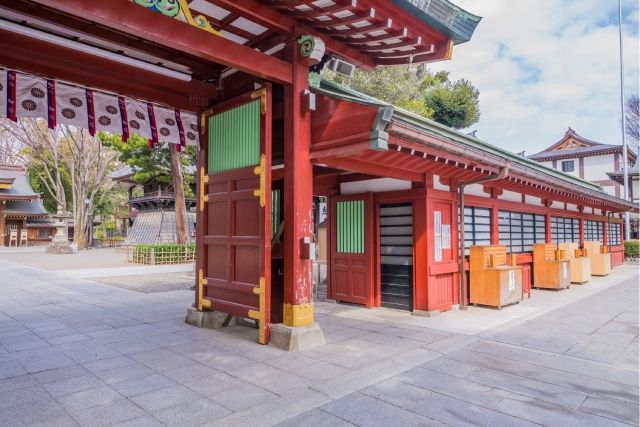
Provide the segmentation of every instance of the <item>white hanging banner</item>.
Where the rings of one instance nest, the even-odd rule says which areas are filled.
[[[122,134],[123,131],[121,123],[121,119],[117,96],[94,91],[93,97],[95,128],[95,132],[103,131],[111,133],[115,133]]]
[[[80,128],[88,128],[88,114],[86,92],[84,89],[74,86],[61,83],[57,83],[55,87],[55,102],[56,124],[61,124],[68,125]]]
[[[149,121],[147,104],[145,103],[127,98],[125,101],[128,124],[130,134],[136,134],[146,139],[151,139],[152,136],[151,131],[150,121]]]
[[[23,117],[28,118],[48,118],[47,84],[45,79],[19,73],[16,73],[16,117],[19,118]]]
[[[192,113],[188,112],[181,111],[180,113],[184,130],[185,139],[187,145],[198,146],[198,120],[197,115]]]
[[[92,135],[99,131],[121,134],[125,140],[131,135],[135,134],[154,142],[164,142],[184,146],[190,145],[198,147],[199,137],[197,115],[193,113],[165,107],[146,102],[82,87],[46,79],[8,69],[0,68],[0,115],[15,121],[20,117],[45,119],[51,129],[59,124],[88,129]]]
[[[0,69],[0,115],[7,116],[7,73],[5,69]]]
[[[156,107],[154,108],[158,137],[158,141],[175,144],[180,144],[180,132],[176,118],[176,114],[175,109],[170,109],[162,107]]]

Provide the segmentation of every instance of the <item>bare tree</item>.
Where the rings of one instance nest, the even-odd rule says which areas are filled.
[[[20,119],[17,123],[6,119],[0,121],[0,128],[11,138],[19,142],[23,149],[19,153],[22,163],[27,165],[32,162],[41,167],[36,169],[40,180],[49,193],[55,200],[58,205],[66,209],[67,203],[63,175],[63,167],[61,133],[60,129],[52,130],[48,129],[45,122],[34,119]]]
[[[22,160],[20,153],[22,147],[22,143],[9,132],[0,127],[0,164],[14,165],[18,165],[22,164]]]
[[[628,97],[625,105],[626,127],[625,131],[628,139],[628,145],[636,154],[638,152],[640,141],[640,100],[637,94]]]
[[[82,250],[91,244],[92,237],[91,233],[95,207],[102,202],[105,196],[115,185],[109,176],[113,169],[117,158],[117,152],[102,145],[97,137],[93,137],[85,130],[72,129],[66,126],[62,126],[65,141],[68,148],[65,158],[70,175],[72,187],[72,201],[74,221],[74,240]]]
[[[97,204],[101,203],[106,194],[111,190],[114,184],[109,178],[109,174],[115,166],[117,152],[102,145],[98,139],[89,135],[87,131],[62,125],[53,130],[48,129],[44,121],[33,119],[21,119],[16,123],[5,120],[0,121],[0,127],[17,139],[26,148],[22,151],[24,163],[41,167],[36,168],[40,180],[59,205],[66,209],[68,202],[64,184],[66,179],[71,185],[71,205],[74,222],[74,240],[80,249],[86,248],[90,243],[94,211]]]

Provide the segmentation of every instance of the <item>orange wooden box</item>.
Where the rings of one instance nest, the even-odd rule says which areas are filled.
[[[570,279],[572,283],[583,284],[591,279],[591,264],[589,258],[583,255],[582,252],[578,248],[578,243],[571,243],[568,242],[564,243],[559,243],[558,248],[564,256],[562,259],[569,260],[570,266]]]
[[[555,244],[538,243],[533,245],[533,287],[547,289],[564,289],[570,287],[570,268],[568,260],[562,260],[563,256],[562,251],[558,251]]]
[[[606,252],[606,248],[603,248],[598,241],[590,241],[588,242],[584,242],[584,248],[586,255],[589,259],[591,264],[591,274],[597,276],[607,276],[611,271],[611,254]]]
[[[471,304],[491,306],[501,309],[503,306],[519,302],[522,298],[522,267],[515,266],[515,256],[510,257],[511,265],[507,261],[506,246],[490,245],[492,246],[471,246],[470,251],[470,295],[469,300]]]

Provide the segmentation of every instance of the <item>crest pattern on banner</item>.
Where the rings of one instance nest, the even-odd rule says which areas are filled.
[[[138,135],[150,141],[150,146],[159,142],[169,143],[181,146],[189,145],[198,146],[199,142],[198,123],[196,114],[162,106],[122,96],[107,93],[62,82],[58,82],[11,70],[0,68],[0,115],[15,121],[20,118],[39,118],[47,120],[49,127],[53,128],[59,124],[88,129],[91,134],[101,131],[123,135],[124,139],[131,135]]]

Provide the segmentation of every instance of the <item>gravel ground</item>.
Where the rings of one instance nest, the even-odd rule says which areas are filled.
[[[164,273],[160,274],[151,274],[134,276],[112,277],[92,278],[90,280],[107,285],[131,290],[143,293],[164,292],[169,291],[191,289],[194,287],[194,278],[186,276],[185,273]]]

